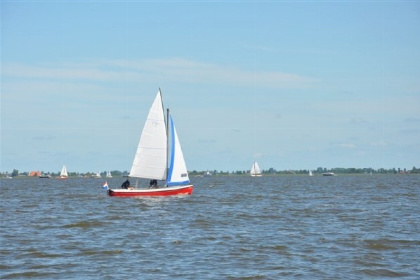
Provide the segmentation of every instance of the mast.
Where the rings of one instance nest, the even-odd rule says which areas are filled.
[[[168,180],[169,168],[169,108],[167,108],[166,128],[166,135],[167,135],[166,139],[167,143],[166,147],[166,184]]]

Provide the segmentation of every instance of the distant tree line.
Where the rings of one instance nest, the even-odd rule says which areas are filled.
[[[336,174],[410,174],[420,174],[420,168],[413,167],[411,170],[396,168],[386,169],[382,168],[378,169],[368,168],[332,168],[330,169],[319,167],[311,172],[315,175],[319,175],[326,172],[332,172]],[[246,175],[250,173],[250,170],[222,171],[215,170],[211,171],[200,171],[194,170],[189,172],[190,176],[205,176],[208,172],[212,175]],[[288,175],[292,174],[299,175],[307,175],[311,171],[306,169],[300,170],[277,170],[273,168],[269,168],[268,170],[262,170],[263,175]],[[25,172],[19,173],[18,169],[13,169],[12,173],[4,172],[0,173],[1,178],[9,176],[13,177],[22,176],[28,176],[30,172]],[[97,174],[95,172],[79,173],[77,172],[68,172],[69,177],[91,177]],[[127,171],[121,171],[115,170],[110,172],[113,177],[121,177],[128,176],[129,172]],[[54,172],[45,172],[41,171],[42,174],[50,174],[52,177],[60,175],[60,171]],[[106,177],[106,171],[100,173],[101,177]]]
[[[336,174],[393,174],[420,174],[420,169],[414,167],[410,170],[398,168],[385,169],[383,168],[378,169],[368,168],[333,168],[329,169],[321,167],[316,168],[318,169],[311,170],[313,174],[320,174],[328,172],[332,172]],[[277,170],[273,168],[269,168],[268,170],[262,170],[262,173],[266,175],[288,175],[292,174],[301,175],[308,175],[310,170],[306,169],[300,170]],[[220,171],[214,170],[210,172],[214,175],[246,175],[250,173],[250,170],[225,171]],[[203,175],[208,171],[198,171],[194,170],[189,172],[190,175]]]
[[[12,173],[10,175],[8,172],[4,172],[0,173],[1,177],[12,176],[10,177],[25,176],[29,176],[31,172],[26,172],[28,171],[22,172],[20,173],[17,169],[13,169]],[[84,173],[74,172],[68,172],[69,177],[91,177],[97,174],[95,173],[97,172],[88,172]],[[110,172],[113,177],[121,177],[126,176],[128,175],[128,171],[120,171],[116,170]],[[61,171],[53,172],[46,172],[42,171],[39,173],[43,174],[47,175],[47,174],[53,177],[55,176],[59,176]],[[101,177],[105,177],[107,172],[105,170],[104,172],[100,172]]]

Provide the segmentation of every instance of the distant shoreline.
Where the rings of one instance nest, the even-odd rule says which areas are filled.
[[[370,176],[416,176],[420,175],[420,173],[406,173],[402,174],[398,173],[379,173],[371,174],[349,173],[339,173],[334,177],[357,176],[361,177]],[[312,176],[307,175],[309,174],[263,174],[262,177],[326,177],[321,174],[315,174]],[[190,180],[191,178],[226,177],[252,177],[248,174],[235,174],[229,173],[231,174],[217,174],[210,176],[194,175],[190,175]],[[118,179],[122,179],[128,176],[113,176],[112,178],[102,177],[97,178],[87,177],[82,177],[77,175],[75,176],[70,176],[67,178],[72,179],[96,180],[101,179],[105,180]],[[41,179],[37,176],[20,175],[12,177],[14,179]],[[0,176],[1,179],[11,179],[4,176]],[[55,180],[55,176],[48,179]]]
[[[327,169],[328,168],[319,167],[315,169],[295,170],[278,170],[271,168],[262,171],[262,176],[309,176],[310,171],[313,176],[322,176],[323,173],[333,173],[338,176],[351,175],[409,175],[420,174],[420,169],[415,167],[410,170],[399,168],[391,168],[387,169],[383,168],[376,169],[370,168],[345,168],[339,167]],[[73,178],[100,179],[100,178],[107,179],[110,178],[105,176],[110,172],[113,178],[128,177],[128,171],[112,170],[114,171],[95,172],[68,172],[68,176]],[[250,176],[250,170],[223,171],[213,170],[199,171],[198,170],[187,171],[190,177],[198,177],[205,176],[203,177],[216,176]],[[30,171],[19,172],[16,168],[11,173],[7,172],[0,172],[0,178],[11,177],[32,177],[37,178],[41,175],[48,175],[53,178],[60,175],[60,172]],[[98,173],[101,177],[96,177]]]

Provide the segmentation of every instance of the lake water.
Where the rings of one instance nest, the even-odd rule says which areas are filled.
[[[286,176],[254,178],[248,177],[217,177],[191,178],[195,188],[192,196],[156,198],[127,198],[109,197],[102,189],[103,179],[1,179],[0,279],[278,279],[420,279],[420,176],[392,175],[361,176],[312,177]],[[123,178],[108,179],[109,186],[121,185]]]

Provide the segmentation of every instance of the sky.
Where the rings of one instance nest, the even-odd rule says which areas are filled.
[[[69,172],[91,172],[111,170],[130,171],[144,122],[158,89],[162,90],[164,106],[171,109],[188,170],[211,170],[226,171],[249,170],[255,159],[262,169],[295,170],[342,167],[373,168],[420,168],[420,1],[110,1],[1,1],[1,172],[38,170],[57,173],[65,163]]]

